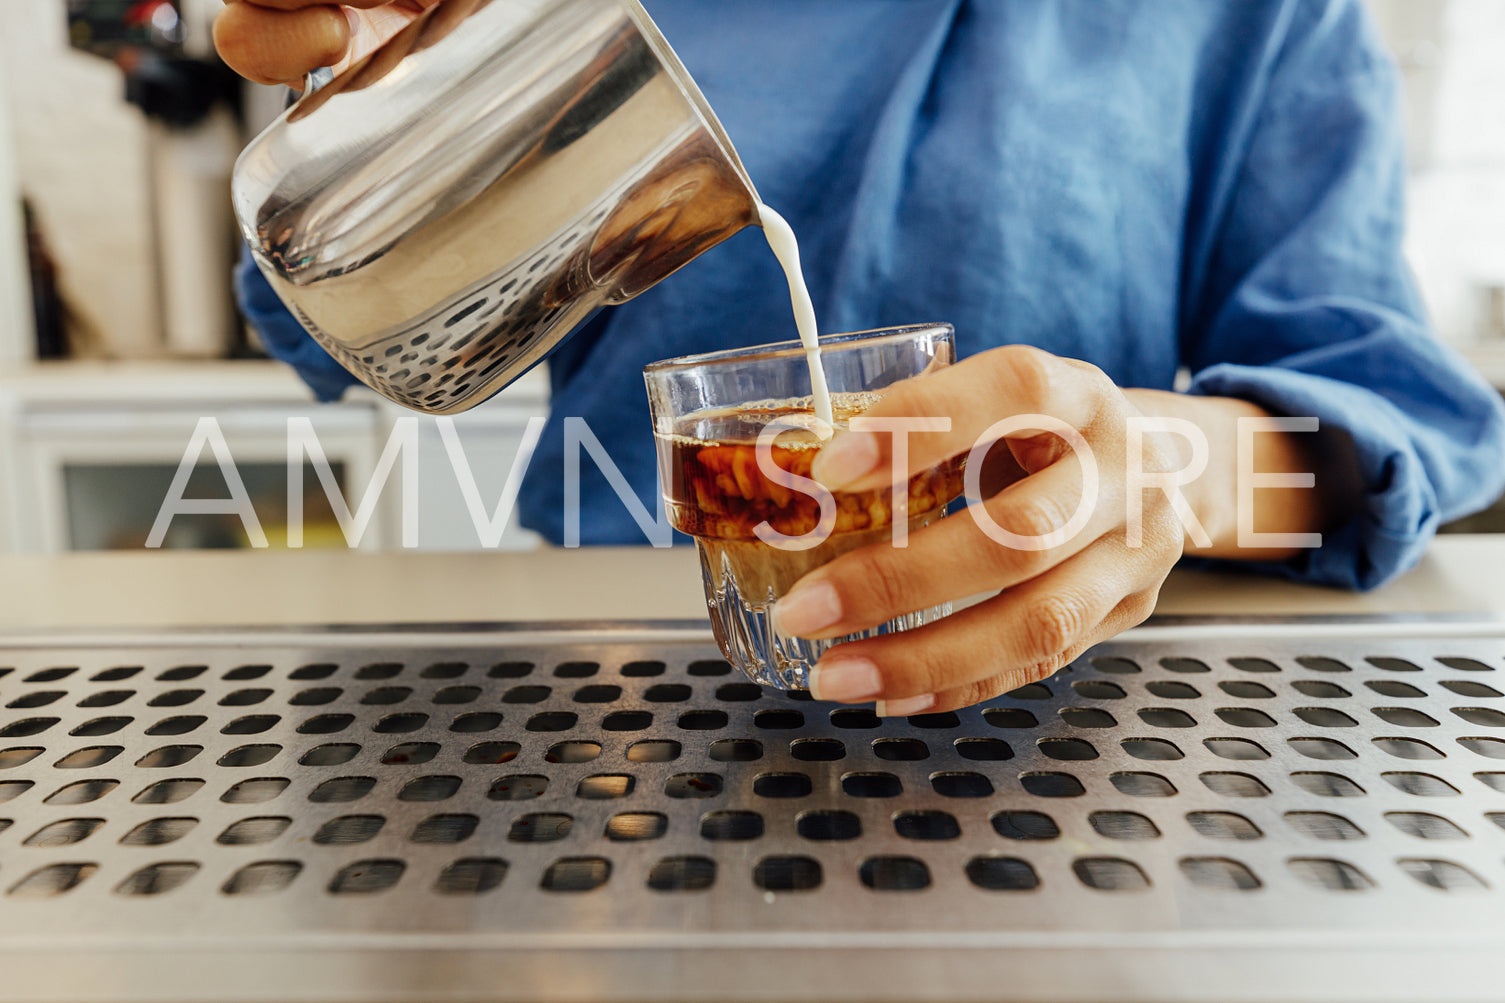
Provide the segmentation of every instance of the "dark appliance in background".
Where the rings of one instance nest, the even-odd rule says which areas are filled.
[[[212,20],[220,0],[66,0],[70,43],[74,48],[115,62],[125,77],[125,100],[140,108],[147,118],[151,214],[164,355],[207,358],[230,356],[242,338],[232,296],[231,275],[238,247],[229,204],[229,175],[241,144],[239,124],[240,80],[217,59],[211,40]]]
[[[52,359],[64,357],[67,353],[67,345],[64,320],[66,307],[58,289],[56,264],[31,204],[23,199],[22,206],[26,251],[32,297],[32,308],[36,341],[36,356],[40,359]]]
[[[133,50],[150,50],[181,55],[184,30],[178,0],[66,0],[70,43],[73,48],[113,60],[121,53]]]

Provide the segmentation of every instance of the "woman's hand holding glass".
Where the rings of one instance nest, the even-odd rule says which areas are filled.
[[[889,419],[950,418],[950,431],[905,434],[899,471],[894,469],[895,434],[856,430],[839,434],[814,463],[813,476],[833,491],[869,490],[961,454],[972,454],[968,483],[975,511],[957,512],[913,534],[902,549],[886,541],[843,556],[803,577],[775,608],[780,630],[807,638],[837,637],[871,627],[906,612],[996,591],[993,596],[925,627],[837,645],[824,655],[811,678],[816,698],[852,703],[877,700],[880,714],[904,715],[964,707],[1049,676],[1093,645],[1143,621],[1154,608],[1161,585],[1189,543],[1208,556],[1281,559],[1284,551],[1241,551],[1237,544],[1237,419],[1269,415],[1247,401],[1121,389],[1093,366],[1025,346],[992,350],[893,386],[863,417]],[[1271,490],[1255,517],[1264,532],[1320,527],[1325,512],[1317,491]],[[1185,506],[1200,530],[1191,532],[1164,489],[1139,489],[1139,506],[1130,506],[1130,462],[1150,478],[1194,468],[1193,437],[1208,442],[1206,471],[1185,487]],[[1260,471],[1318,469],[1301,437],[1266,434],[1256,462]],[[1170,426],[1147,416],[1190,422]]]

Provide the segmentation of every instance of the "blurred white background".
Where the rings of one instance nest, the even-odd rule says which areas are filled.
[[[123,102],[121,72],[107,61],[69,50],[62,0],[5,0],[6,30],[0,34],[0,88],[10,95],[15,167],[23,190],[37,211],[59,268],[59,281],[75,322],[106,341],[113,355],[149,355],[159,350],[161,317],[153,267],[147,124],[139,111]],[[1488,312],[1492,295],[1505,281],[1505,160],[1505,4],[1497,0],[1368,0],[1407,77],[1407,126],[1413,170],[1409,251],[1441,334],[1458,344],[1505,336]],[[184,21],[205,23],[220,6],[219,0],[187,0]]]
[[[196,413],[237,412],[246,417],[248,450],[262,457],[277,456],[277,444],[263,434],[285,414],[309,410],[308,396],[292,375],[274,364],[225,357],[252,354],[228,305],[228,265],[233,249],[227,201],[219,195],[237,146],[279,105],[280,90],[247,86],[242,126],[223,108],[190,132],[164,127],[124,100],[123,72],[108,60],[70,49],[65,0],[5,0],[5,29],[0,34],[0,549],[47,550],[104,546],[139,546],[140,528],[98,525],[114,500],[86,495],[114,482],[123,497],[150,497],[177,461],[170,444],[186,442]],[[1464,349],[1497,385],[1505,385],[1505,200],[1505,4],[1503,0],[1367,0],[1405,75],[1411,175],[1408,251],[1440,336]],[[37,365],[16,192],[28,200],[50,257],[72,361]],[[527,415],[547,410],[544,388],[536,377],[497,406],[470,413],[468,429],[479,455],[490,456],[498,479],[504,477]],[[394,412],[372,396],[357,394],[338,408],[317,410],[347,436],[343,461],[359,482],[384,439]],[[208,56],[208,27],[221,0],[179,0],[184,51]],[[474,545],[443,522],[458,515],[454,498],[437,503],[424,545],[447,548]],[[102,476],[99,466],[110,455],[152,470],[137,484]],[[187,247],[186,260],[165,261],[159,249]],[[167,201],[156,191],[200,192]],[[511,545],[532,545],[532,537],[517,531]],[[394,542],[378,525],[377,545]],[[183,299],[182,289],[214,293]]]

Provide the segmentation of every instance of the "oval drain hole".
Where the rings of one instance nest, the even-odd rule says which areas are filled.
[[[1261,881],[1245,864],[1227,858],[1207,857],[1190,857],[1182,859],[1179,863],[1180,870],[1192,883],[1200,887],[1219,890],[1250,891],[1261,888]]]
[[[540,887],[544,890],[554,892],[583,892],[595,889],[605,884],[609,879],[612,867],[609,860],[599,857],[572,857],[558,860],[549,866],[541,878]]]
[[[1362,891],[1374,888],[1374,882],[1361,870],[1348,862],[1329,858],[1294,858],[1287,862],[1289,869],[1299,878],[1311,886],[1331,891]]]
[[[454,862],[445,867],[435,882],[434,889],[435,893],[453,895],[480,894],[493,890],[501,884],[508,870],[508,862],[499,858],[466,858]]]
[[[700,824],[700,835],[707,840],[720,841],[737,841],[754,839],[762,836],[764,832],[764,820],[758,813],[747,811],[718,811],[709,813],[702,817]]]
[[[137,871],[129,876],[114,889],[117,894],[129,896],[150,896],[168,893],[183,885],[201,868],[196,862],[179,861],[154,864]]]
[[[754,868],[754,882],[759,887],[772,892],[808,891],[816,888],[822,883],[822,871],[819,863],[812,858],[800,856],[778,856],[761,859]]]
[[[372,859],[355,862],[341,869],[328,884],[328,891],[332,894],[372,894],[390,889],[398,882],[407,867],[403,861],[394,859]]]
[[[291,824],[291,818],[280,816],[260,816],[241,820],[231,824],[216,839],[221,845],[254,845],[270,841],[280,836]]]
[[[424,819],[417,824],[409,838],[412,842],[424,844],[450,844],[462,842],[472,835],[479,824],[479,816],[464,814],[440,814]],[[562,818],[569,819],[569,815]],[[515,829],[518,822],[514,822]]]
[[[147,787],[132,798],[133,803],[144,804],[163,804],[176,803],[186,799],[202,787],[205,782],[200,779],[178,778],[158,782]],[[222,799],[227,803],[231,802],[230,794],[237,788],[231,788]],[[286,786],[287,780],[281,783]]]
[[[859,877],[865,887],[878,891],[916,891],[929,887],[931,883],[930,872],[925,863],[918,858],[903,856],[883,856],[866,859],[859,867]]]
[[[573,817],[563,813],[531,813],[518,817],[512,824],[507,835],[508,841],[523,843],[540,843],[556,841],[565,838],[573,828]],[[475,816],[465,815],[437,816],[420,824],[420,830],[428,826],[420,840],[420,832],[416,829],[413,838],[415,842],[457,842],[469,836],[474,830],[478,821]]]
[[[650,870],[647,882],[649,888],[659,892],[698,891],[708,889],[714,884],[716,876],[716,863],[710,859],[700,856],[677,856],[665,858],[655,863]]]
[[[220,889],[226,895],[242,895],[271,894],[286,888],[302,871],[302,864],[296,861],[285,860],[281,861],[261,861],[247,865],[234,873]]]
[[[628,812],[615,815],[607,821],[604,835],[611,841],[641,841],[661,838],[667,830],[667,816],[653,812]]]
[[[991,891],[1029,891],[1039,887],[1039,878],[1029,863],[1018,858],[982,856],[970,859],[966,866],[967,877],[977,887]]]
[[[1072,867],[1079,880],[1089,888],[1105,891],[1135,891],[1150,888],[1149,879],[1137,865],[1125,859],[1109,857],[1085,857],[1074,860]]]

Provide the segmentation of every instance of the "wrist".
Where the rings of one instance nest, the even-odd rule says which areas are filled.
[[[1273,417],[1269,412],[1255,403],[1233,398],[1195,396],[1164,391],[1135,389],[1124,391],[1132,404],[1147,416],[1183,419],[1196,426],[1206,441],[1208,465],[1199,477],[1180,488],[1212,545],[1199,548],[1188,533],[1185,552],[1201,556],[1245,560],[1280,561],[1301,553],[1300,548],[1285,546],[1246,547],[1239,544],[1240,478],[1258,474],[1316,474],[1315,488],[1273,487],[1255,489],[1249,520],[1255,534],[1317,534],[1340,523],[1354,511],[1362,494],[1351,445],[1344,433],[1324,431],[1316,434],[1262,431],[1254,435],[1251,456],[1240,456],[1239,431],[1241,420]],[[1183,436],[1172,435],[1185,465],[1191,462],[1192,446]]]
[[[1189,422],[1201,432],[1207,446],[1207,467],[1195,480],[1179,485],[1179,490],[1213,547],[1200,546],[1189,526],[1183,525],[1184,549],[1187,554],[1206,556],[1237,532],[1236,519],[1230,508],[1219,503],[1221,496],[1218,449],[1207,429],[1209,418],[1197,400],[1175,392],[1145,389],[1126,389],[1124,393],[1136,410],[1148,418],[1161,418]],[[1193,466],[1197,446],[1185,434],[1167,433],[1166,440],[1178,457],[1177,470],[1184,471]],[[1161,490],[1146,488],[1158,494]]]

